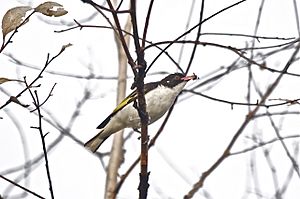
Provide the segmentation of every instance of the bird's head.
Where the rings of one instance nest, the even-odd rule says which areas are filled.
[[[197,78],[198,77],[194,74],[190,76],[186,76],[185,74],[181,73],[175,73],[167,76],[163,79],[160,82],[160,84],[167,87],[172,88],[176,86],[179,86],[183,88],[185,85],[189,80],[193,80]]]

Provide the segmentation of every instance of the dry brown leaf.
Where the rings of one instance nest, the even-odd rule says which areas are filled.
[[[10,101],[11,101],[25,108],[29,107],[29,105],[23,104],[19,101],[17,97],[13,96],[10,97]]]
[[[62,16],[68,13],[68,11],[64,10],[63,6],[61,4],[54,2],[49,1],[41,4],[35,8],[35,11],[43,14],[47,16],[51,16],[58,17]]]
[[[7,78],[2,78],[1,76],[0,80],[0,84],[10,81],[12,80]]]
[[[14,7],[7,11],[3,17],[2,22],[2,29],[3,37],[4,37],[10,32],[16,29],[23,21],[23,17],[25,17],[27,11],[31,10],[32,8],[29,6],[20,6],[18,7]]]
[[[23,81],[15,79],[11,79],[3,77],[0,77],[0,84],[2,84],[6,82],[12,81],[23,82]]]
[[[62,46],[61,52],[62,51],[63,51],[67,48],[72,46],[74,44],[69,43],[67,44]]]

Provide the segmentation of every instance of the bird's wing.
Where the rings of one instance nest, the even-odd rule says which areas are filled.
[[[122,102],[117,105],[117,106],[109,116],[97,127],[97,129],[101,129],[105,127],[113,116],[118,112],[124,108],[124,107],[137,99],[137,90],[135,89],[134,91],[125,98],[122,101]],[[145,94],[149,92],[151,90],[157,87],[158,86],[158,82],[151,82],[153,83],[148,83],[144,85],[144,90]]]

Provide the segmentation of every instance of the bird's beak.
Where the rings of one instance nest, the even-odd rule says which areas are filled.
[[[190,80],[194,80],[198,78],[196,74],[194,72],[193,75],[189,76],[182,77],[181,80],[188,81]]]

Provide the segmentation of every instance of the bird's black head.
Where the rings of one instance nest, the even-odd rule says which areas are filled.
[[[159,84],[166,86],[170,88],[172,88],[177,85],[181,83],[182,82],[187,81],[190,79],[186,79],[184,74],[180,73],[173,73],[175,74],[171,74],[167,76],[159,82],[161,83]]]

